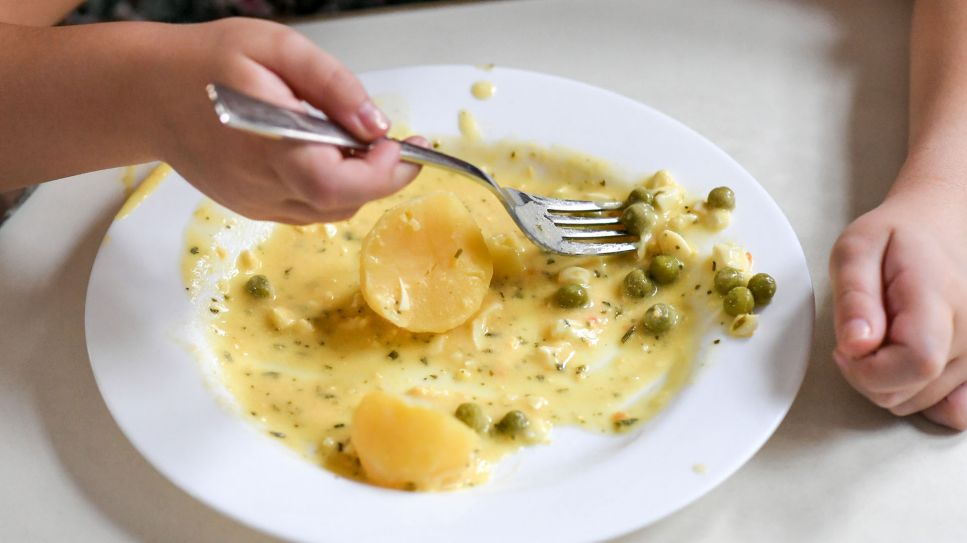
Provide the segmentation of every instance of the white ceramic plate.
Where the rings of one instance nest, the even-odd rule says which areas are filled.
[[[756,269],[769,271],[778,281],[778,295],[762,316],[759,332],[749,341],[725,340],[668,410],[636,432],[616,438],[557,428],[551,445],[532,447],[504,461],[490,483],[475,489],[439,494],[408,493],[383,490],[342,479],[302,459],[222,406],[190,348],[200,337],[180,274],[184,228],[202,196],[174,174],[130,216],[113,224],[98,255],[90,281],[86,311],[87,342],[93,370],[108,407],[131,442],[156,468],[193,496],[244,523],[285,538],[315,541],[589,541],[620,535],[663,517],[705,494],[739,468],[765,443],[790,407],[806,369],[814,316],[812,288],[801,246],[780,209],[751,176],[721,150],[685,126],[648,107],[604,90],[560,78],[510,69],[444,66],[405,68],[364,74],[361,79],[394,119],[425,135],[457,134],[457,111],[467,109],[475,116],[486,139],[514,138],[545,144],[561,144],[604,159],[626,171],[642,175],[665,167],[695,195],[722,184],[734,187],[739,205],[732,225],[719,237],[739,241],[756,256]],[[492,81],[498,93],[486,102],[473,99],[469,87],[478,80]]]

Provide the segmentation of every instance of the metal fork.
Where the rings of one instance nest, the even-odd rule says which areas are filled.
[[[602,202],[556,199],[532,194],[498,185],[492,177],[476,166],[452,156],[401,141],[401,159],[413,163],[438,167],[476,180],[495,194],[523,233],[533,242],[544,250],[561,255],[601,255],[636,251],[635,238],[621,224],[619,216],[624,203],[614,201]],[[358,140],[341,128],[320,116],[279,107],[254,98],[221,84],[209,84],[206,90],[220,122],[227,126],[275,139],[285,138],[333,145],[353,151],[367,151],[372,145]]]

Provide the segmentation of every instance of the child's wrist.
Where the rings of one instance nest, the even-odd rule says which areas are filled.
[[[935,143],[926,142],[911,147],[906,159],[890,192],[891,196],[898,193],[910,194],[914,191],[918,193],[935,193],[942,196],[946,199],[967,202],[967,140],[961,145],[955,145],[948,141],[939,141]]]
[[[124,145],[134,154],[133,159],[139,162],[162,159],[164,152],[164,143],[169,137],[169,116],[165,112],[166,92],[169,87],[174,87],[178,68],[174,56],[170,31],[174,26],[155,23],[126,22],[104,24],[105,30],[111,30],[111,39],[116,41],[103,54],[122,57],[111,64],[115,65],[114,81],[107,81],[115,98],[111,113],[116,119],[120,137],[125,139]]]

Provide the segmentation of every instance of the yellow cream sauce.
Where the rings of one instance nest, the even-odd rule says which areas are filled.
[[[496,87],[491,81],[481,80],[474,83],[471,87],[471,93],[477,100],[486,100],[492,97],[496,92]]]
[[[115,220],[121,220],[128,216],[144,202],[147,197],[151,195],[172,171],[172,167],[165,163],[159,163],[133,191],[119,210],[115,216]],[[133,171],[128,168],[122,178],[127,193],[134,185],[133,177]]]
[[[480,141],[482,138],[481,131],[478,123],[471,113],[466,110],[460,110],[458,113],[458,127],[461,135],[464,139],[472,141]]]
[[[607,434],[637,428],[665,407],[691,377],[705,320],[712,279],[705,259],[694,258],[677,282],[660,288],[658,295],[642,299],[626,298],[620,288],[626,273],[644,264],[638,255],[578,258],[546,254],[526,240],[492,194],[472,181],[428,166],[410,186],[394,196],[368,204],[350,221],[304,227],[278,225],[268,238],[239,256],[236,274],[224,286],[224,296],[211,299],[212,332],[208,340],[219,354],[223,381],[245,414],[272,435],[313,461],[344,475],[365,480],[348,438],[354,408],[368,391],[383,390],[450,414],[463,401],[477,402],[495,423],[510,410],[524,411],[532,424],[527,442],[547,442],[552,425],[572,425]],[[453,191],[473,213],[494,258],[494,277],[480,311],[466,323],[443,334],[415,334],[396,327],[369,310],[359,291],[360,242],[385,210],[414,196],[438,191]],[[489,144],[459,140],[434,144],[483,167],[504,185],[563,198],[624,199],[632,185],[599,160],[566,151],[513,143]],[[196,212],[196,227],[189,229],[183,269],[188,286],[208,269],[205,260],[224,254],[210,239],[211,223],[234,224],[216,204],[206,203]],[[574,266],[588,270],[591,303],[582,309],[563,309],[552,303],[553,294],[561,285],[559,273]],[[658,301],[673,304],[684,315],[681,324],[663,336],[648,335],[638,324],[647,308]],[[490,464],[522,444],[484,435],[479,457]],[[257,299],[246,292],[245,283],[255,274],[267,276],[275,295],[269,299]],[[688,239],[704,230],[699,222],[677,229]],[[663,215],[668,224],[690,209],[687,199],[678,210]]]

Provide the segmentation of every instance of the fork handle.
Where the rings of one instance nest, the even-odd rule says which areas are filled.
[[[360,141],[339,126],[321,117],[280,107],[257,99],[220,84],[212,83],[205,88],[221,123],[230,127],[274,139],[288,139],[327,144],[354,151],[368,151],[375,145]],[[401,160],[422,165],[431,165],[472,178],[503,197],[501,189],[487,174],[475,166],[455,157],[403,141],[394,140],[401,145]]]

